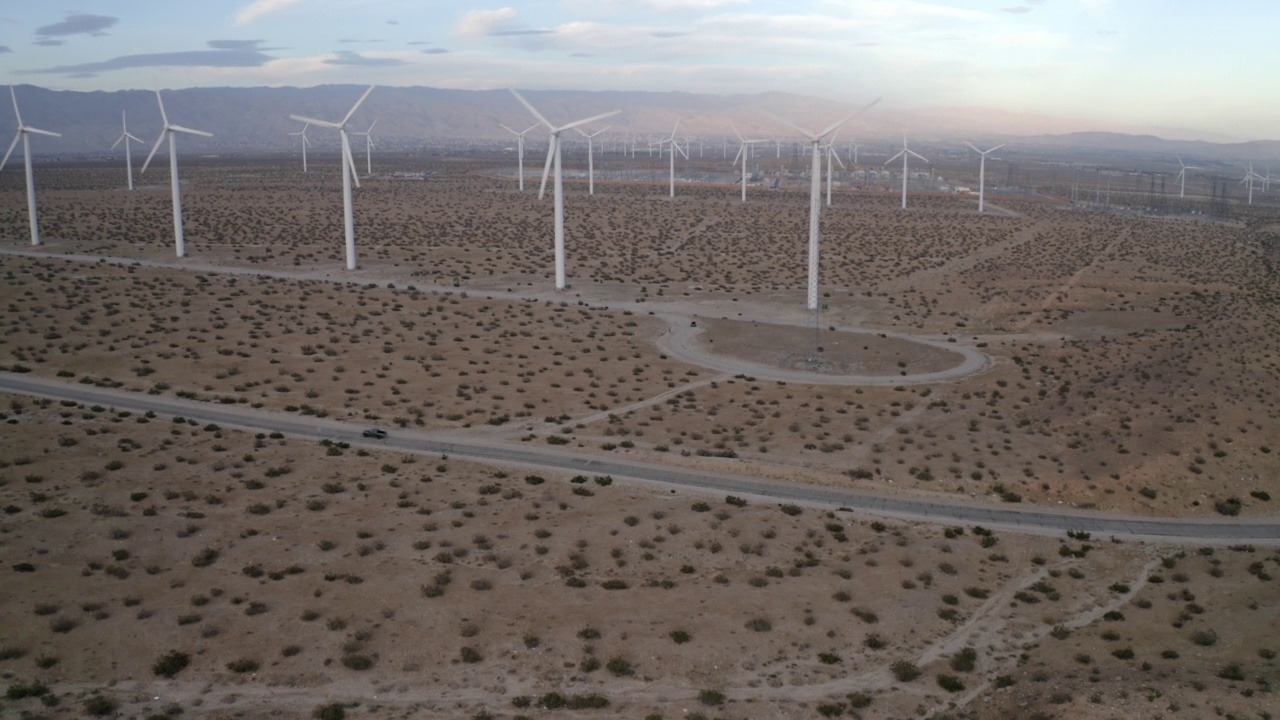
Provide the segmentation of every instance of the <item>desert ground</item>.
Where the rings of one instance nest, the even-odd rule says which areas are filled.
[[[840,190],[823,216],[822,311],[804,311],[807,192],[718,186],[630,182],[567,183],[568,291],[552,290],[551,207],[492,157],[391,158],[355,197],[360,270],[344,271],[337,167],[316,159],[307,175],[284,158],[183,161],[188,258],[174,258],[167,175],[125,192],[122,169],[100,163],[38,167],[43,247],[29,246],[21,176],[0,177],[1,371],[448,437],[465,436],[793,482],[998,505],[1201,519],[1274,518],[1280,417],[1272,390],[1280,373],[1280,210],[1273,198],[1219,219],[1082,211],[1059,201],[987,197],[994,211],[979,215],[972,197],[918,196],[904,212],[894,192]],[[1185,547],[1120,539],[1041,536],[887,519],[857,513],[382,449],[377,443],[320,443],[102,407],[14,395],[4,397],[0,442],[0,670],[9,686],[0,711],[15,717],[414,717],[997,718],[1270,717],[1280,610],[1272,580],[1280,555],[1266,544]]]

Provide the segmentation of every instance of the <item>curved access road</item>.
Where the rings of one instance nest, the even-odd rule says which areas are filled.
[[[0,391],[128,410],[183,417],[254,432],[278,432],[303,438],[328,439],[413,453],[444,454],[480,461],[523,467],[539,467],[585,474],[606,475],[699,492],[727,494],[941,524],[977,524],[1030,533],[1059,535],[1069,530],[1085,531],[1099,537],[1142,539],[1181,544],[1243,544],[1280,545],[1280,519],[1262,519],[1213,521],[1151,518],[1043,508],[1014,509],[955,501],[918,499],[768,480],[723,472],[702,472],[486,438],[441,440],[424,431],[394,430],[387,439],[379,441],[361,437],[362,427],[341,421],[253,409],[239,405],[219,405],[33,377],[24,374],[0,373]]]

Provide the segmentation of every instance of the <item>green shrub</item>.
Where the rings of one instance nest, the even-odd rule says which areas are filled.
[[[629,662],[620,656],[615,656],[606,663],[606,669],[616,676],[628,676],[633,674],[634,670]]]
[[[86,714],[94,716],[105,716],[110,715],[116,711],[118,705],[114,700],[98,695],[94,695],[86,700],[83,705],[83,709]]]
[[[962,681],[957,676],[942,674],[938,674],[936,679],[939,686],[945,690],[953,693],[963,691],[965,687]]]
[[[901,682],[909,682],[915,680],[920,676],[921,672],[915,664],[905,659],[894,662],[891,666],[891,671],[896,679]]]
[[[722,705],[725,701],[725,695],[720,691],[704,689],[699,692],[699,700],[702,704],[715,706]]]
[[[155,675],[168,678],[171,678],[189,665],[190,659],[188,654],[174,650],[163,655],[153,664],[152,669]]]
[[[318,720],[345,720],[345,710],[342,704],[337,702],[333,702],[317,706],[312,713],[312,717]]]
[[[975,649],[971,647],[965,647],[952,657],[949,664],[952,670],[959,672],[971,672],[976,665],[977,653]]]

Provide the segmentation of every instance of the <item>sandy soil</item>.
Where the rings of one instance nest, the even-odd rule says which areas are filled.
[[[744,207],[730,188],[688,188],[672,203],[647,184],[601,184],[591,198],[569,185],[570,291],[550,291],[550,204],[510,190],[508,181],[468,174],[479,162],[436,163],[432,181],[369,180],[356,203],[363,269],[342,269],[337,178],[249,160],[191,165],[184,191],[190,259],[173,260],[165,183],[126,194],[106,168],[42,170],[41,213],[47,246],[25,257],[22,184],[0,177],[4,284],[0,366],[75,381],[378,424],[529,439],[565,438],[579,449],[837,485],[1173,516],[1272,515],[1280,416],[1268,389],[1277,379],[1277,282],[1258,223],[1212,224],[1086,213],[1002,200],[1008,213],[978,217],[964,200],[929,196],[905,214],[880,195],[842,193],[823,219],[823,373],[785,376],[812,347],[812,321],[803,306],[805,196],[758,192]],[[11,687],[3,713],[74,717],[98,694],[139,718],[181,707],[187,717],[305,716],[323,702],[346,702],[349,717],[537,716],[549,693],[604,696],[608,709],[559,711],[567,716],[760,717],[1128,717],[1206,711],[1249,717],[1267,709],[1275,671],[1274,551],[1165,548],[1002,535],[987,548],[975,533],[762,506],[549,476],[534,486],[520,473],[445,459],[370,453],[8,397],[0,426],[1,553],[0,667]],[[151,668],[170,649],[190,655],[190,666],[166,680]],[[893,677],[899,659],[924,670],[911,682]],[[58,705],[20,695],[44,681]],[[944,690],[937,675],[954,675],[965,689]]]

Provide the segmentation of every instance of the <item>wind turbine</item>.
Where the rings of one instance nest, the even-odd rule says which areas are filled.
[[[589,165],[589,194],[594,195],[594,174],[593,151],[593,138],[606,130],[612,126],[606,126],[605,128],[589,134],[578,127],[574,128],[577,132],[587,138],[589,151],[588,155]]]
[[[372,137],[372,130],[377,121],[376,118],[366,131],[353,133],[353,135],[361,135],[365,136],[366,142],[366,160],[367,164],[366,177],[372,176],[371,165],[371,152],[374,147],[374,143]]]
[[[663,145],[670,145],[671,149],[670,155],[669,196],[674,198],[675,194],[675,157],[677,152],[688,158],[687,152],[679,146],[676,136],[679,124],[679,120],[677,120],[670,137],[654,141],[651,145],[658,145],[660,154]]]
[[[33,246],[38,246],[42,244],[39,232],[29,140],[30,133],[54,137],[62,137],[59,133],[39,129],[23,124],[16,99],[16,91],[10,86],[12,100],[18,125],[17,132],[3,159],[0,163],[0,171],[4,167],[20,139],[22,140],[25,165],[25,171],[30,229]]]
[[[542,177],[539,195],[540,200],[545,192],[547,178],[554,164],[554,180],[555,290],[563,290],[566,286],[564,232],[564,201],[560,144],[560,134],[566,130],[614,116],[621,111],[612,111],[580,120],[558,127],[553,125],[541,114],[516,90],[509,89],[513,96],[543,125],[548,129],[550,135],[547,159]]]
[[[742,162],[742,173],[741,186],[742,202],[746,203],[747,197],[747,162],[750,146],[754,144],[769,142],[768,140],[759,139],[755,140],[749,140],[743,137],[739,131],[731,123],[731,126],[740,142],[740,147],[734,161],[735,165],[740,158]]]
[[[127,186],[130,191],[134,190],[134,186],[132,174],[131,152],[129,142],[131,140],[142,143],[142,141],[129,133],[127,130],[127,123],[125,117],[125,111],[122,110],[122,134],[118,140],[109,149],[113,149],[123,141],[126,161],[127,177]]]
[[[348,122],[375,87],[371,85],[353,106],[340,122],[325,121],[291,114],[290,118],[301,122],[337,129],[341,140],[343,188],[344,200],[344,221],[347,269],[352,270],[357,268],[352,198],[352,182],[359,188],[359,183],[352,158],[349,139],[346,131]]]
[[[524,135],[539,126],[536,123],[520,133],[503,124],[499,123],[501,127],[516,136],[517,140],[519,171],[519,190],[523,192],[524,184],[523,157],[525,153],[525,142]]]
[[[1241,182],[1241,184],[1247,184],[1248,190],[1248,205],[1252,205],[1253,192],[1254,188],[1254,179],[1263,180],[1264,178],[1253,171],[1251,161],[1244,178]]]
[[[868,110],[879,102],[879,97],[867,105],[817,133],[811,133],[787,121],[770,114],[777,121],[797,131],[807,137],[812,147],[810,212],[809,225],[809,240],[807,306],[809,310],[818,311],[819,238],[819,222],[821,210],[821,155],[819,147],[825,139],[855,117]]]
[[[904,133],[903,140],[903,149],[884,163],[885,166],[897,159],[900,155],[903,159],[902,184],[902,202],[901,206],[904,210],[907,206],[907,190],[908,168],[908,156],[912,155],[928,163],[926,158],[908,149],[906,137]]]
[[[157,90],[156,95],[163,123],[162,130],[139,175],[144,174],[150,162],[167,136],[169,147],[170,170],[176,257],[186,257],[181,200],[178,173],[178,164],[176,148],[176,132],[206,137],[214,137],[211,133],[187,128],[171,124],[168,120],[159,90]]]
[[[1202,169],[1195,166],[1186,166],[1178,156],[1178,161],[1180,165],[1180,171],[1176,179],[1180,182],[1180,199],[1185,198],[1185,188],[1186,170]]]
[[[980,150],[971,143],[965,142],[968,146],[980,155],[980,179],[979,202],[979,213],[984,212],[985,176],[985,161],[988,154],[1004,146],[1004,144],[999,145],[985,151]],[[904,203],[903,207],[905,207],[905,182],[904,185]],[[904,138],[904,150],[905,148],[905,136]]]
[[[308,171],[307,162],[307,149],[310,144],[309,140],[306,135],[306,131],[309,127],[309,123],[305,123],[303,128],[301,131],[294,133],[287,133],[291,136],[300,136],[302,143],[302,152],[303,170],[305,174]]]

